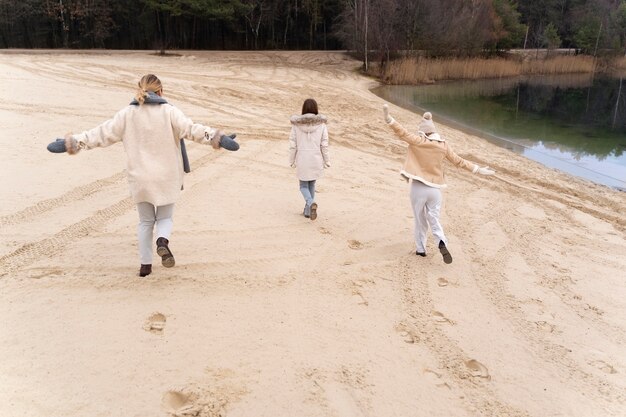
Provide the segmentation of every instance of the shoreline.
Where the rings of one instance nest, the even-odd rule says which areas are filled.
[[[398,176],[407,148],[383,123],[381,99],[369,90],[375,83],[355,71],[359,63],[338,52],[205,52],[164,59],[144,51],[115,54],[6,54],[0,53],[0,121],[6,134],[0,144],[6,181],[0,192],[0,302],[4,326],[0,327],[0,413],[3,417],[170,416],[191,412],[201,417],[412,415],[475,417],[494,414],[522,417],[622,417],[626,409],[626,359],[622,356],[626,338],[626,284],[622,278],[626,265],[626,194],[559,172],[440,122],[438,128],[462,158],[495,168],[496,176],[486,178],[448,166],[441,217],[455,262],[444,264],[431,235],[425,258],[415,256],[412,218],[407,186]],[[136,210],[129,198],[124,147],[120,144],[71,156],[47,153],[45,146],[56,136],[94,127],[128,104],[140,75],[154,71],[164,83],[165,97],[191,119],[238,134],[239,151],[226,153],[191,143],[187,147],[192,169],[176,207],[170,247],[177,258],[174,269],[155,264],[149,279],[137,278]],[[298,113],[305,98],[314,97],[329,120],[331,166],[317,184],[318,219],[312,222],[302,216],[302,201],[294,171],[287,164],[289,116]],[[390,103],[392,116],[409,129],[419,121],[412,112]]]
[[[593,182],[598,185],[602,185],[621,192],[626,192],[626,182],[607,174],[590,169],[569,160],[546,153],[529,146],[516,142],[515,140],[489,133],[461,122],[449,117],[438,115],[437,118],[443,123],[453,128],[461,131],[467,134],[479,137],[489,142],[541,164],[550,169],[556,169],[568,175],[581,179]],[[395,104],[416,114],[417,118],[422,113],[429,110],[423,107],[401,100],[395,100]],[[373,88],[372,93],[383,99],[389,99],[383,94],[378,94],[375,90],[379,88],[384,88],[384,85]],[[449,82],[464,82],[461,80],[457,80]]]

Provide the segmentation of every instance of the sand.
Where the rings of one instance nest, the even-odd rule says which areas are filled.
[[[146,52],[100,52],[82,53],[3,51],[0,55],[1,186],[0,197],[0,417],[287,416],[399,416],[565,416],[626,416],[626,194],[557,172],[442,124],[439,129],[461,156],[496,169],[495,177],[481,177],[449,166],[442,218],[455,262],[445,266],[431,236],[426,259],[414,255],[408,188],[398,175],[406,148],[382,123],[381,100],[368,90],[377,83],[358,74],[356,61],[335,52],[189,52],[179,56],[158,57]],[[55,137],[96,126],[128,103],[140,75],[154,71],[164,82],[166,97],[194,120],[239,133],[241,148],[236,154],[191,143],[188,147],[193,171],[186,176],[185,190],[177,204],[171,247],[178,264],[170,270],[158,265],[147,279],[137,277],[136,211],[127,191],[124,150],[120,144],[71,156],[50,154],[44,148]],[[308,97],[315,97],[329,120],[332,166],[318,183],[319,218],[313,222],[301,217],[303,204],[294,171],[287,164],[288,119]],[[419,118],[391,104],[391,112],[403,125],[414,126]]]

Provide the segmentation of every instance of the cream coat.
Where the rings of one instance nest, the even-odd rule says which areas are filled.
[[[141,105],[130,105],[119,111],[113,118],[90,130],[71,136],[78,141],[79,149],[90,149],[109,146],[122,140],[127,156],[127,169],[130,192],[135,203],[147,202],[157,206],[172,204],[178,199],[183,182],[183,169],[179,138],[190,140],[203,144],[208,144],[217,131],[206,126],[194,123],[177,108],[168,104],[145,104]]]
[[[329,143],[327,126],[326,125],[326,117],[322,115],[305,114],[300,116],[292,116],[290,120],[292,124],[292,128],[289,138],[289,162],[291,166],[296,166],[299,180],[304,181],[316,180],[322,176],[325,165],[330,165],[328,149]]]
[[[478,166],[458,156],[449,146],[446,141],[441,139],[437,136],[437,140],[430,140],[425,136],[410,133],[396,121],[392,119],[389,125],[398,137],[409,144],[407,156],[401,173],[404,177],[417,180],[431,187],[442,188],[446,187],[445,180],[445,175],[443,167],[443,160],[446,159],[456,166],[466,169],[474,173],[478,171]]]

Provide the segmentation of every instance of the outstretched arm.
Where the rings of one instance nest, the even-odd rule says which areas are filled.
[[[390,116],[387,104],[383,104],[383,109],[385,120],[387,123],[398,137],[400,139],[406,142],[411,145],[417,145],[424,142],[425,139],[421,136],[409,132],[401,125]]]
[[[117,113],[113,118],[92,129],[76,134],[67,133],[64,139],[65,149],[68,154],[75,154],[82,149],[92,149],[98,147],[104,147],[109,146],[122,140],[125,122],[124,116],[125,108]]]
[[[448,146],[446,146],[446,159],[447,159],[456,166],[463,168],[473,173],[477,173],[483,175],[492,175],[496,172],[486,167],[479,167],[478,165],[468,161],[464,159],[458,155]]]
[[[220,138],[225,134],[217,129],[197,123],[194,123],[190,118],[186,117],[182,111],[172,105],[171,121],[174,131],[178,138],[194,141],[201,144],[210,144],[214,149],[218,149],[220,146]]]

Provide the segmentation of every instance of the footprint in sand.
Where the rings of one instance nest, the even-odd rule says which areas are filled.
[[[616,374],[617,370],[611,365],[601,360],[598,360],[588,363],[592,366],[608,374]]]
[[[431,312],[431,316],[434,321],[442,323],[446,322],[453,325],[454,324],[453,321],[445,317],[441,312],[434,310],[432,311]]]
[[[329,230],[323,227],[319,227],[319,229],[320,233],[328,235],[332,234],[331,233]]]
[[[153,313],[147,320],[144,326],[144,329],[152,333],[158,334],[162,333],[165,327],[166,320],[166,316],[160,313]]]
[[[466,367],[469,369],[471,376],[480,378],[491,379],[489,372],[486,366],[476,360],[472,359],[465,362]]]
[[[423,372],[427,379],[432,380],[430,381],[438,387],[451,389],[450,385],[445,382],[442,382],[442,374],[428,368],[426,368]]]
[[[396,331],[398,331],[400,335],[406,343],[413,344],[419,342],[419,338],[415,332],[414,332],[409,329],[407,329],[406,325],[402,324],[400,324],[396,326]]]
[[[368,306],[369,304],[368,300],[365,297],[360,290],[356,289],[353,289],[352,294],[357,303],[357,304],[361,305]]]
[[[538,321],[534,323],[536,324],[536,326],[541,330],[548,333],[553,333],[555,329],[555,326],[545,321]]]
[[[176,416],[180,416],[186,414],[193,415],[194,409],[194,405],[189,395],[183,393],[178,391],[168,391],[163,395],[162,402],[163,408],[170,414]]]
[[[448,280],[450,279],[443,277],[439,277],[441,278],[437,278],[436,282],[439,287],[449,287],[447,286],[454,287],[458,287],[459,283],[458,279],[456,280]]]
[[[348,243],[348,245],[351,249],[358,250],[363,248],[363,244],[357,240],[349,240]]]
[[[399,333],[403,338],[403,339],[406,343],[413,344],[416,342],[416,337],[410,333],[406,331],[402,331]]]
[[[63,273],[64,272],[59,269],[47,269],[41,270],[37,269],[37,270],[32,271],[29,273],[29,277],[33,279],[39,279],[50,276],[57,275],[62,275]]]

